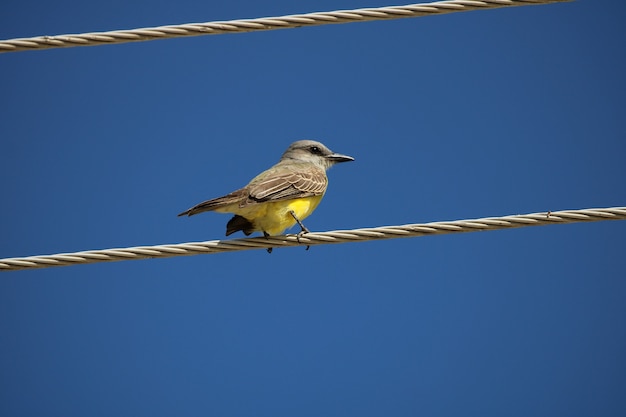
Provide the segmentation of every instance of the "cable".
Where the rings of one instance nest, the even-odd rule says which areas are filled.
[[[520,227],[608,220],[626,220],[626,207],[602,208],[560,211],[475,219],[414,224],[324,232],[313,232],[301,236],[289,235],[211,241],[164,245],[88,251],[51,255],[0,259],[0,270],[17,270],[127,260],[207,254],[265,248],[272,248],[288,246],[300,246],[369,241],[405,237],[412,237],[516,228]]]
[[[571,0],[452,0],[445,1],[397,6],[313,13],[263,18],[174,25],[128,30],[23,38],[0,41],[0,53],[30,50],[123,43],[193,36],[260,31],[310,26],[415,17],[447,13],[516,6],[544,4],[571,1]]]

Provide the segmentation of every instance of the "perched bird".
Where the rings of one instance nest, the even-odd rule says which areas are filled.
[[[235,214],[226,225],[226,236],[241,230],[246,236],[259,230],[266,236],[282,234],[285,230],[298,223],[302,229],[301,233],[310,232],[301,221],[313,212],[320,202],[327,188],[328,182],[326,170],[335,164],[355,160],[351,157],[333,152],[320,142],[309,140],[301,140],[291,144],[284,153],[277,164],[253,178],[246,186],[221,197],[205,201],[179,214],[178,216],[190,216],[207,211]]]

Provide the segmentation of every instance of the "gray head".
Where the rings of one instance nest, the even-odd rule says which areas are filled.
[[[292,160],[304,162],[309,162],[315,164],[324,169],[327,169],[336,163],[354,161],[354,158],[346,155],[335,153],[320,142],[309,140],[300,140],[291,144],[283,154],[280,160],[283,161],[288,160]]]

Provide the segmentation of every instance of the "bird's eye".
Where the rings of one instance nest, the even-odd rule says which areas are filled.
[[[321,152],[320,148],[316,146],[312,146],[310,149],[313,154],[319,154],[317,155],[321,154]]]

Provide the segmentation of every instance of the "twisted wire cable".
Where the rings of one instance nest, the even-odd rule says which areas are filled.
[[[174,25],[127,30],[22,38],[0,41],[0,53],[30,50],[123,43],[193,36],[248,32],[322,25],[427,16],[428,15],[516,6],[544,4],[571,1],[571,0],[452,0],[437,2],[385,7],[312,13],[261,18]]]
[[[557,211],[475,219],[414,224],[322,232],[313,232],[302,235],[289,235],[197,242],[152,246],[147,246],[87,251],[50,255],[0,259],[0,271],[40,268],[128,260],[208,254],[256,249],[262,249],[290,246],[308,246],[337,243],[358,242],[406,237],[412,237],[506,229],[533,226],[626,219],[626,207],[603,208]]]

